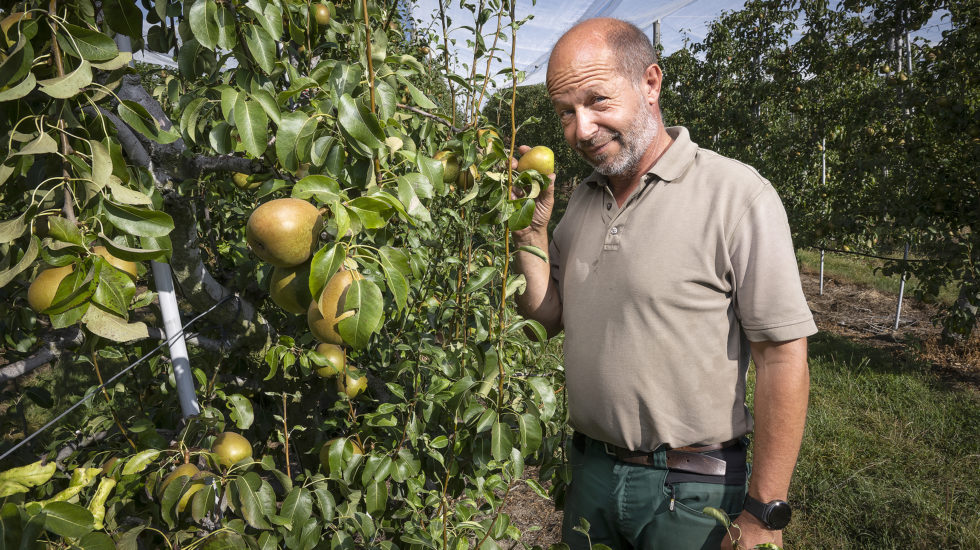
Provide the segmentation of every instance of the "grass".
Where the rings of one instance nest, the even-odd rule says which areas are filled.
[[[925,365],[897,358],[880,350],[859,345],[832,334],[821,333],[810,340],[811,396],[806,434],[790,495],[798,510],[785,536],[792,549],[980,549],[980,400],[975,390],[950,388]]]
[[[874,288],[880,291],[898,295],[901,278],[899,274],[887,276],[878,271],[885,263],[881,260],[849,254],[826,252],[824,262],[825,276],[829,275],[849,282]],[[806,270],[819,273],[820,263],[820,252],[812,249],[797,249],[797,255],[798,259]],[[941,289],[936,301],[948,305],[952,304],[957,298],[957,288],[946,286]],[[918,281],[913,275],[906,280],[906,296],[911,295],[918,286]]]

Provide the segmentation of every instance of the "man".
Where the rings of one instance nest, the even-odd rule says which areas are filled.
[[[546,231],[554,199],[552,184],[537,200],[532,226],[515,233],[516,243],[549,251],[550,266],[529,252],[518,253],[517,267],[527,278],[527,291],[517,299],[521,312],[543,324],[552,336],[563,330],[570,422],[576,433],[568,450],[573,473],[566,499],[563,539],[575,549],[601,543],[614,547],[676,550],[733,547],[725,530],[702,509],[714,506],[737,518],[732,533],[741,549],[767,542],[782,544],[781,530],[788,519],[787,493],[803,433],[809,386],[805,337],[817,331],[802,292],[785,212],[772,186],[750,167],[697,147],[684,127],[664,128],[659,105],[662,77],[653,48],[641,30],[615,19],[590,19],[565,33],[551,53],[546,84],[567,141],[596,171],[576,188],[550,243]],[[745,403],[745,382],[750,352],[756,366],[753,467],[746,492],[745,435],[754,428]],[[574,530],[582,517],[591,525],[588,538]]]

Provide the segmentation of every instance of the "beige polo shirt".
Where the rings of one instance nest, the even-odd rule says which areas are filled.
[[[726,441],[752,431],[752,419],[745,403],[745,383],[750,354],[749,341],[787,341],[814,334],[817,329],[803,294],[786,214],[774,188],[751,167],[697,146],[682,126],[667,129],[675,140],[620,209],[604,177],[594,174],[575,189],[549,246],[552,274],[559,286],[565,335],[564,351],[571,426],[592,438],[636,450],[652,450],[663,442],[673,447]]]

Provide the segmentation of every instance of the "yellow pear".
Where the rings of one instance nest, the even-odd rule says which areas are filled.
[[[326,284],[318,300],[311,303],[308,310],[308,325],[313,335],[321,342],[343,346],[344,342],[337,329],[337,324],[342,320],[354,315],[354,311],[343,311],[344,305],[348,291],[354,280],[364,279],[356,270],[340,269]]]
[[[107,263],[128,274],[131,278],[135,279],[138,278],[138,265],[134,262],[121,259],[113,255],[103,246],[95,246],[93,249],[93,253],[105,259]]]
[[[316,351],[333,364],[317,368],[317,373],[320,377],[327,378],[334,376],[346,370],[346,354],[344,348],[338,345],[326,343],[322,343],[317,346]]]
[[[554,173],[554,153],[550,148],[543,146],[536,146],[523,155],[518,161],[517,170],[520,172],[531,169],[535,170],[543,175],[548,175]]]
[[[310,263],[304,263],[298,266],[290,267],[275,267],[270,280],[270,294],[273,301],[284,310],[294,314],[306,313],[313,299],[309,289]]]
[[[323,224],[323,219],[318,209],[307,201],[293,198],[283,198],[266,202],[255,209],[249,217],[246,227],[246,239],[253,252],[261,259],[277,267],[291,267],[301,264],[311,257],[316,247],[319,234]]]
[[[182,476],[186,476],[192,478],[201,471],[194,464],[186,463],[178,466],[162,481],[158,489],[158,494],[162,495],[167,486],[174,480]]]
[[[28,302],[31,308],[36,312],[40,312],[50,307],[55,297],[59,286],[63,279],[73,271],[73,266],[70,265],[66,266],[46,269],[40,272],[31,284],[28,290]]]
[[[342,392],[346,393],[348,397],[353,398],[363,392],[367,387],[367,378],[365,374],[355,371],[352,369],[346,369],[343,375],[337,377],[337,389]]]
[[[433,158],[442,162],[443,166],[443,183],[452,183],[456,181],[459,175],[459,161],[455,154],[448,150],[441,150],[435,154]]]
[[[212,446],[212,452],[218,455],[219,464],[226,468],[240,461],[252,457],[252,447],[248,440],[240,434],[233,432],[223,432],[217,436]]]

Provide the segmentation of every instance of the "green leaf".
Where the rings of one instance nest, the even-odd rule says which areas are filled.
[[[18,275],[32,265],[38,254],[40,246],[39,245],[40,241],[37,237],[32,235],[27,249],[18,263],[6,270],[0,272],[0,288],[4,287]]]
[[[19,150],[11,153],[11,156],[26,155],[34,155],[54,153],[58,152],[58,144],[51,136],[46,133],[40,133],[38,137]]]
[[[66,33],[57,33],[57,39],[63,50],[73,56],[93,62],[104,62],[116,58],[120,53],[113,39],[103,33],[90,29],[77,26],[70,23],[64,23],[63,27]]]
[[[239,94],[235,102],[234,116],[237,129],[247,152],[255,158],[261,157],[267,148],[268,134],[268,118],[262,107],[256,101],[247,101],[244,94]]]
[[[145,248],[134,248],[121,245],[110,239],[105,235],[100,232],[99,236],[102,242],[109,252],[119,258],[130,261],[138,262],[150,260],[165,262],[169,260],[171,250],[158,248],[149,249]]]
[[[398,197],[411,217],[425,223],[431,222],[431,216],[428,210],[417,196],[415,189],[408,178],[403,176],[398,178]]]
[[[515,231],[528,227],[532,220],[536,202],[532,199],[518,199],[510,202],[516,205],[520,205],[510,217],[508,221],[508,230]]]
[[[311,261],[309,284],[310,291],[315,301],[319,297],[328,280],[338,271],[344,260],[345,256],[344,247],[339,243],[333,243],[323,247],[315,253]]]
[[[102,532],[90,532],[81,538],[79,545],[82,550],[116,550],[116,546],[110,536]]]
[[[372,334],[379,328],[383,318],[383,297],[379,288],[372,281],[365,279],[361,279],[353,282],[347,293],[343,311],[355,311],[354,315],[338,322],[338,330],[343,340],[356,349],[361,349],[366,346]]]
[[[513,448],[513,436],[511,428],[504,423],[499,421],[494,423],[491,432],[491,453],[495,460],[500,461],[506,460],[510,455]]]
[[[222,116],[227,120],[233,122],[234,109],[240,93],[237,89],[224,85],[219,87],[220,91],[220,101]]]
[[[28,220],[33,218],[37,208],[33,206],[25,210],[19,217],[9,220],[0,222],[0,244],[11,242],[22,235],[29,228]]]
[[[238,428],[243,430],[249,428],[253,422],[254,416],[251,401],[242,395],[236,393],[228,396],[226,405],[230,411],[230,416]]]
[[[248,50],[252,57],[263,71],[268,74],[273,72],[276,60],[276,43],[265,29],[259,26],[253,25],[249,25],[246,31],[245,40]]]
[[[88,329],[93,333],[108,340],[121,343],[145,339],[149,337],[147,326],[143,322],[129,323],[126,319],[105,311],[99,307],[89,307],[81,319]]]
[[[257,20],[262,26],[273,38],[278,39],[282,34],[283,30],[282,17],[282,13],[278,6],[273,3],[262,0],[249,0],[244,4],[250,8],[255,15]]]
[[[529,413],[524,413],[518,417],[518,421],[521,445],[521,453],[526,457],[531,455],[537,451],[540,447],[542,439],[542,429],[537,417]]]
[[[92,155],[92,179],[100,188],[109,184],[109,180],[112,173],[112,160],[109,151],[101,142],[89,139],[89,143]]]
[[[129,0],[103,0],[102,7],[104,16],[109,28],[116,32],[130,37],[136,41],[142,40],[143,32],[143,17],[142,13],[135,3]]]
[[[213,51],[218,43],[219,33],[218,26],[216,22],[217,10],[217,6],[214,0],[196,0],[190,8],[188,15],[188,21],[192,32],[200,44],[206,48]]]
[[[281,112],[278,104],[272,94],[265,89],[260,88],[254,90],[251,96],[254,100],[258,101],[272,122],[276,125],[280,125],[281,121]],[[297,111],[291,114],[304,114],[300,111]]]
[[[384,133],[376,116],[366,110],[349,95],[345,93],[340,99],[338,107],[338,120],[343,131],[359,143],[372,150],[377,150],[383,147]]]
[[[27,77],[18,84],[4,91],[0,92],[0,102],[9,101],[19,99],[25,96],[35,88],[37,84],[35,77],[32,73],[28,73]]]
[[[313,505],[313,500],[310,491],[302,487],[294,487],[283,501],[279,515],[289,519],[293,527],[303,525],[311,517]]]
[[[419,107],[423,109],[434,109],[438,106],[430,100],[422,91],[415,86],[406,78],[405,78],[400,75],[397,78],[400,83],[405,86],[414,103]]]
[[[45,517],[45,529],[63,537],[72,538],[79,538],[93,531],[94,518],[92,513],[84,507],[66,502],[53,502],[44,507]]]
[[[91,300],[110,312],[124,318],[127,316],[128,306],[135,294],[136,288],[129,275],[111,266],[102,258],[95,258],[98,267],[97,286]]]
[[[387,217],[391,212],[391,204],[383,199],[371,196],[362,196],[352,200],[348,204],[349,209],[355,213],[363,226],[369,229],[377,229],[385,226]]]
[[[127,476],[142,472],[144,470],[160,455],[161,451],[154,449],[148,449],[138,453],[128,460],[122,471],[122,475]]]
[[[276,153],[283,167],[291,171],[296,171],[299,165],[299,161],[296,149],[297,144],[297,140],[304,126],[310,119],[308,115],[302,111],[295,111],[284,116],[280,120],[275,145]]]
[[[132,61],[133,57],[131,52],[120,52],[117,56],[105,62],[91,62],[94,68],[106,71],[114,71],[127,65]]]
[[[336,502],[326,483],[316,483],[313,488],[313,494],[316,498],[317,507],[319,508],[321,518],[326,521],[332,521],[336,507]]]
[[[432,158],[425,155],[421,152],[417,153],[416,162],[422,175],[427,179],[431,188],[434,189],[436,195],[442,195],[445,191],[445,184],[443,180],[443,166],[441,161]],[[426,197],[423,191],[416,189],[416,193],[421,196]]]
[[[481,433],[493,427],[493,425],[497,423],[498,417],[497,412],[491,409],[487,409],[480,416],[474,428],[477,433]]]
[[[516,251],[522,251],[530,253],[538,257],[543,261],[548,262],[549,260],[547,255],[544,251],[537,247],[529,245],[519,247]]]
[[[546,421],[552,418],[557,408],[554,388],[546,378],[534,376],[527,379],[535,396],[535,400],[539,410],[539,416],[542,420]]]
[[[328,204],[333,202],[339,200],[340,187],[338,182],[332,178],[324,175],[311,175],[305,177],[297,182],[292,189],[291,197],[306,200],[312,197],[316,198],[318,202]]]
[[[9,469],[0,473],[0,498],[27,491],[31,488],[46,483],[54,474],[57,468],[57,463],[53,461],[43,464],[39,461],[28,465]]]
[[[111,192],[113,198],[116,202],[129,205],[151,205],[153,201],[149,196],[141,192],[128,188],[121,184],[117,178],[114,177],[109,180],[108,186]]]
[[[702,508],[701,512],[715,519],[716,521],[727,529],[731,524],[729,516],[722,510],[711,506]]]
[[[24,35],[21,35],[18,40],[12,51],[8,50],[4,53],[8,56],[0,62],[0,82],[4,83],[15,82],[19,81],[30,72],[34,58],[34,51],[30,41],[28,41]]]
[[[497,272],[497,268],[490,266],[479,269],[475,274],[471,274],[467,283],[463,291],[465,293],[471,293],[481,288],[489,283],[493,279]]]
[[[382,253],[381,258],[381,264],[384,272],[387,285],[391,291],[395,299],[396,304],[399,310],[403,309],[407,304],[407,299],[409,288],[405,275],[391,263],[391,260]]]
[[[227,50],[233,50],[237,44],[236,24],[234,14],[234,12],[222,4],[217,10],[216,19],[218,27],[218,40],[217,45],[221,48]]]
[[[130,234],[143,237],[166,237],[174,228],[174,223],[171,217],[164,212],[126,205],[119,205],[109,201],[104,201],[103,206],[107,219],[116,227]]]
[[[374,480],[366,486],[365,497],[365,502],[368,514],[379,514],[385,511],[388,495],[387,487],[385,481]]]
[[[130,100],[121,100],[117,108],[117,112],[122,120],[131,127],[148,138],[158,143],[163,144],[173,143],[178,138],[177,134],[169,131],[165,131],[160,128],[157,122],[142,105]]]
[[[260,480],[253,471],[235,479],[234,486],[236,488],[242,516],[249,525],[257,529],[271,529],[265,518],[267,512],[268,494],[262,495],[263,490],[268,484]],[[247,481],[253,478],[249,477],[254,475],[258,482],[257,484],[253,479],[251,484]],[[274,495],[271,496],[274,504]],[[272,492],[270,487],[267,492]]]

